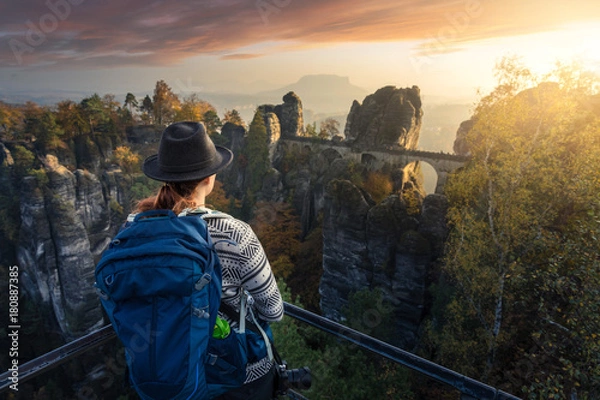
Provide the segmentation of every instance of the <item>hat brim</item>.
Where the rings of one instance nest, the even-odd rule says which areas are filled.
[[[145,175],[152,179],[163,182],[180,182],[200,180],[215,174],[227,167],[232,162],[233,156],[232,151],[224,147],[216,145],[215,147],[217,152],[217,160],[209,167],[194,171],[186,172],[179,172],[175,173],[162,170],[158,162],[158,154],[153,155],[148,157],[144,162],[142,169]]]

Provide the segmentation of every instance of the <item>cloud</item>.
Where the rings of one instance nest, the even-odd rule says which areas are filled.
[[[157,1],[127,0],[121,1],[63,0],[22,0],[0,4],[0,67],[43,65],[47,68],[68,66],[97,67],[141,65],[163,66],[177,64],[190,57],[202,54],[214,55],[224,60],[256,58],[263,54],[239,51],[253,45],[270,42],[281,42],[277,52],[289,44],[289,49],[328,45],[343,42],[422,41],[419,51],[451,52],[470,41],[556,29],[564,23],[600,17],[600,2],[583,0],[568,2],[557,0],[506,1],[488,0],[383,0],[375,2],[360,0],[223,0]]]
[[[254,54],[242,53],[238,53],[236,54],[229,54],[221,56],[220,59],[225,60],[243,60],[257,58],[264,56],[264,54]]]

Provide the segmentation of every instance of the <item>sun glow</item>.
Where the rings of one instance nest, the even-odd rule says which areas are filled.
[[[520,38],[519,53],[523,58],[525,64],[535,73],[544,74],[552,70],[558,61],[562,64],[569,64],[573,62],[578,62],[586,69],[600,75],[600,53],[597,49],[600,42],[600,23],[579,23],[566,26],[559,30],[531,35]]]

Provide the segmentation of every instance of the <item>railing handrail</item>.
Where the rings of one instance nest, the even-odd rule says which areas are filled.
[[[285,302],[285,314],[298,320],[350,342],[420,373],[439,382],[446,384],[458,390],[463,394],[479,400],[519,400],[519,398],[483,383],[470,378],[404,350],[345,326],[291,304]]]
[[[519,400],[519,398],[420,357],[382,341],[286,302],[284,304],[285,314],[289,316],[335,336],[341,338],[420,373],[430,378],[454,388],[470,398],[482,400]],[[18,375],[18,382],[21,383],[45,372],[116,337],[111,325],[107,325],[87,335],[77,339],[19,366]],[[0,374],[0,393],[6,391],[12,383],[11,379],[11,370]]]

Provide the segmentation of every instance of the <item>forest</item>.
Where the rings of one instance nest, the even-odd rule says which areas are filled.
[[[470,119],[460,126],[454,150],[471,158],[467,165],[450,176],[444,192],[448,201],[447,222],[449,232],[435,268],[428,272],[427,303],[417,346],[411,352],[524,399],[600,399],[600,109],[599,78],[574,64],[558,65],[552,74],[538,77],[517,59],[505,58],[496,66],[497,88],[480,96]],[[227,123],[246,128],[246,146],[236,161],[246,168],[246,191],[233,193],[230,177],[220,179],[210,200],[212,206],[249,222],[263,244],[286,301],[319,313],[319,279],[322,272],[322,221],[303,234],[300,219],[289,198],[279,202],[263,201],[257,193],[269,172],[266,127],[259,109],[248,125],[235,110],[227,110],[221,118],[214,106],[194,95],[180,99],[164,81],[157,81],[153,94],[139,100],[131,93],[118,101],[114,95],[93,95],[78,102],[65,100],[51,106],[0,103],[0,139],[7,152],[1,157],[0,178],[5,189],[0,194],[0,279],[6,288],[9,267],[15,264],[20,225],[19,184],[33,176],[42,192],[47,182],[43,157],[51,153],[72,169],[90,169],[107,154],[91,153],[89,149],[112,148],[108,163],[120,167],[130,189],[127,201],[111,203],[111,218],[123,220],[134,202],[153,193],[157,186],[141,174],[141,163],[154,147],[128,141],[128,128],[137,125],[163,125],[182,120],[203,121],[216,143],[226,143],[220,132]],[[313,388],[302,393],[310,399],[459,399],[459,395],[412,372],[286,317],[283,322],[273,325],[276,347],[292,368],[308,365],[314,373]],[[99,353],[89,354],[23,386],[18,398],[39,399],[66,398],[137,398],[127,384],[121,350],[114,342]],[[344,324],[387,342],[402,333],[393,330],[391,307],[376,287],[351,294],[348,307],[342,311]],[[64,342],[46,311],[22,292],[22,318],[29,326],[23,333],[23,358],[33,358]],[[393,193],[393,185],[385,174],[354,175],[352,180],[378,203]],[[308,135],[328,140],[341,132],[334,120],[307,128]],[[105,361],[104,380],[93,382],[84,372],[100,357]],[[1,291],[0,304],[8,304],[8,293]],[[3,369],[9,365],[5,353],[0,358]],[[3,322],[1,342],[7,341]],[[85,146],[90,141],[104,146]],[[291,165],[299,160],[283,160]]]

